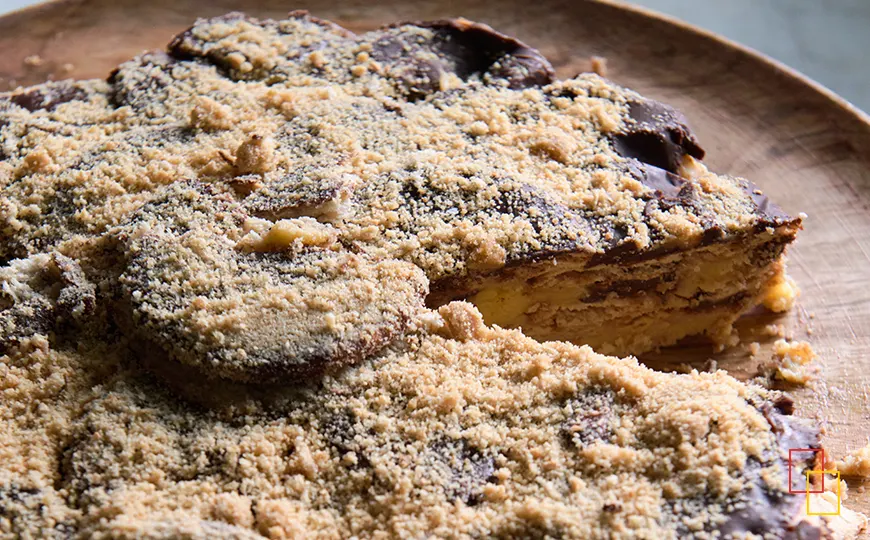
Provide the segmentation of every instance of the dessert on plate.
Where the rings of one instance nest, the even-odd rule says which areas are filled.
[[[199,21],[161,52],[146,53],[122,65],[105,81],[62,81],[0,94],[0,382],[0,533],[11,537],[234,538],[433,536],[439,537],[852,538],[866,519],[844,508],[838,517],[807,516],[803,472],[819,466],[808,453],[789,462],[789,448],[820,448],[819,429],[791,415],[794,404],[782,394],[738,382],[724,373],[673,375],[601,353],[638,354],[701,332],[725,345],[736,317],[760,302],[784,309],[794,294],[783,273],[782,252],[800,227],[746,180],[709,173],[700,161],[703,151],[678,112],[591,74],[557,81],[547,60],[528,46],[483,25],[460,20],[395,24],[360,36],[298,11],[281,22],[235,14]],[[809,496],[813,508],[829,509],[831,493]]]

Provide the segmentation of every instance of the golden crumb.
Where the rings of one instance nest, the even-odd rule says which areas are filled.
[[[806,385],[817,377],[819,369],[819,365],[812,363],[816,359],[816,355],[809,343],[802,341],[788,341],[784,339],[778,339],[773,346],[773,354],[770,360],[760,366],[761,371],[773,380],[796,385]]]
[[[751,342],[748,346],[748,350],[751,356],[755,357],[756,356],[760,353],[760,348],[761,350],[760,344],[757,342]]]
[[[786,332],[784,324],[775,323],[764,326],[764,334],[768,336],[781,338],[785,337]]]
[[[769,283],[764,293],[762,302],[765,307],[771,311],[779,313],[787,311],[793,308],[795,302],[800,293],[799,289],[793,279],[786,275],[778,275],[773,281]]]
[[[274,165],[275,155],[275,141],[271,136],[258,134],[253,134],[240,144],[236,151],[234,165],[240,174],[263,173],[271,171]]]
[[[26,57],[23,62],[26,66],[33,67],[37,67],[42,65],[44,61],[38,54],[34,54]]]
[[[590,59],[591,67],[591,71],[603,77],[607,77],[607,59],[603,57],[599,56],[592,56]]]
[[[848,476],[862,477],[866,478],[870,477],[870,443],[866,446],[852,452],[842,459],[835,462],[835,466],[843,475]]]

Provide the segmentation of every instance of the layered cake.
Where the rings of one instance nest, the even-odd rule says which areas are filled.
[[[0,516],[0,535],[12,538],[292,538],[301,537],[690,538],[854,538],[867,519],[841,506],[831,490],[809,496],[805,473],[819,468],[820,429],[793,416],[789,398],[718,373],[664,374],[604,352],[638,354],[698,333],[727,344],[735,317],[759,303],[785,310],[795,294],[783,273],[782,252],[800,227],[746,180],[710,174],[700,162],[704,153],[679,113],[591,74],[557,82],[545,58],[519,41],[465,20],[398,24],[359,36],[296,11],[283,21],[258,20],[238,14],[200,21],[173,40],[166,53],[147,53],[121,66],[105,81],[63,81],[0,94]]]
[[[723,345],[732,340],[731,322],[758,303],[787,310],[795,293],[783,275],[782,252],[800,228],[800,219],[787,216],[747,180],[713,174],[700,162],[704,152],[679,112],[590,74],[555,81],[550,64],[536,51],[485,26],[462,20],[401,24],[358,36],[300,12],[282,21],[260,21],[237,14],[201,21],[172,41],[167,53],[148,53],[119,67],[107,81],[51,83],[0,96],[0,177],[5,185],[0,203],[0,257],[6,260],[56,249],[75,258],[89,258],[99,240],[138,211],[164,184],[195,179],[236,199],[253,219],[274,223],[307,217],[329,227],[341,247],[377,260],[396,259],[413,263],[426,274],[430,308],[462,298],[477,305],[488,323],[520,328],[534,338],[567,340],[609,353],[639,354],[700,333]]]

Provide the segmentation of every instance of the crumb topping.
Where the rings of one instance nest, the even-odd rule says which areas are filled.
[[[840,471],[843,475],[861,477],[870,477],[870,444],[846,455],[843,460],[836,460],[835,465],[836,469]]]
[[[717,176],[696,167],[690,182],[695,203],[660,201],[638,177],[638,162],[617,153],[610,137],[632,123],[629,104],[642,98],[591,73],[548,84],[536,84],[549,68],[536,54],[517,52],[518,43],[472,23],[402,25],[358,36],[298,13],[283,21],[258,21],[238,15],[201,21],[171,44],[169,54],[149,53],[120,66],[107,83],[63,81],[0,97],[0,186],[0,234],[3,258],[20,257],[54,248],[73,257],[92,240],[125,221],[169,183],[197,180],[234,193],[254,215],[268,219],[309,216],[333,225],[340,241],[379,258],[401,258],[422,268],[430,280],[460,277],[470,272],[489,272],[543,253],[600,253],[619,244],[643,249],[697,244],[711,226],[736,235],[757,223],[757,207],[742,180]],[[48,108],[36,106],[36,95],[58,95]]]
[[[804,341],[788,341],[784,339],[779,339],[774,342],[772,358],[760,366],[760,371],[774,383],[793,385],[806,385],[818,377],[819,365],[812,363],[817,357],[810,344]]]
[[[552,536],[601,539],[615,533],[663,537],[685,536],[710,537],[738,509],[753,505],[752,490],[784,491],[785,471],[776,437],[760,405],[770,398],[761,388],[743,385],[721,372],[677,375],[654,372],[633,360],[608,357],[566,343],[537,343],[518,332],[485,326],[474,306],[455,302],[433,313],[427,326],[381,355],[301,388],[212,384],[187,375],[173,364],[172,391],[162,387],[116,349],[57,350],[39,337],[4,357],[4,463],[0,479],[12,516],[0,521],[1,530],[75,531],[95,536],[178,535],[180,530],[207,531],[222,538],[283,537],[302,534],[332,537],[393,535]],[[44,506],[44,512],[26,511],[29,500]],[[201,403],[195,408],[174,396],[178,393]]]
[[[471,304],[451,303],[434,312],[422,306],[429,284],[562,253],[594,258],[618,247],[652,250],[696,246],[709,232],[736,237],[760,226],[761,205],[744,180],[714,175],[689,155],[679,164],[682,177],[619,152],[614,141],[637,121],[631,112],[643,98],[592,74],[554,82],[550,66],[537,52],[484,26],[462,20],[398,25],[359,36],[296,11],[283,21],[259,21],[237,14],[199,22],[172,42],[167,53],[147,53],[119,67],[107,81],[56,82],[0,95],[0,257],[7,265],[0,269],[0,534],[25,537],[236,538],[433,536],[606,538],[615,535],[707,538],[789,528],[797,517],[796,498],[787,494],[782,449],[788,441],[817,446],[816,433],[777,412],[771,393],[718,373],[667,374],[560,342],[539,343],[517,332],[489,326]]]

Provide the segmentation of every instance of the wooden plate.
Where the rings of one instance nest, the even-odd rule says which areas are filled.
[[[795,338],[809,340],[823,362],[822,373],[814,388],[794,391],[799,415],[816,419],[826,430],[826,446],[836,455],[867,444],[870,433],[870,159],[870,124],[868,117],[823,88],[781,65],[708,33],[643,10],[592,0],[386,0],[375,4],[367,0],[301,0],[297,2],[238,0],[63,0],[0,17],[0,87],[38,83],[50,78],[105,77],[116,64],[146,49],[163,48],[173,35],[191,24],[194,19],[242,9],[255,16],[280,17],[291,9],[305,9],[358,31],[398,20],[462,16],[489,24],[544,51],[563,78],[590,69],[590,55],[605,57],[609,77],[646,95],[672,104],[688,115],[708,153],[708,163],[714,170],[749,177],[790,212],[807,212],[806,229],[789,254],[790,272],[804,290],[798,308],[779,320]],[[646,360],[657,366],[687,362],[701,368],[710,357],[739,377],[751,376],[756,368],[744,345],[716,356],[706,345],[687,345]],[[758,323],[772,322],[771,315],[761,315],[743,324],[746,342],[758,340],[767,350],[774,338],[760,335]],[[870,512],[870,493],[859,493],[860,482],[850,480],[849,505]]]

